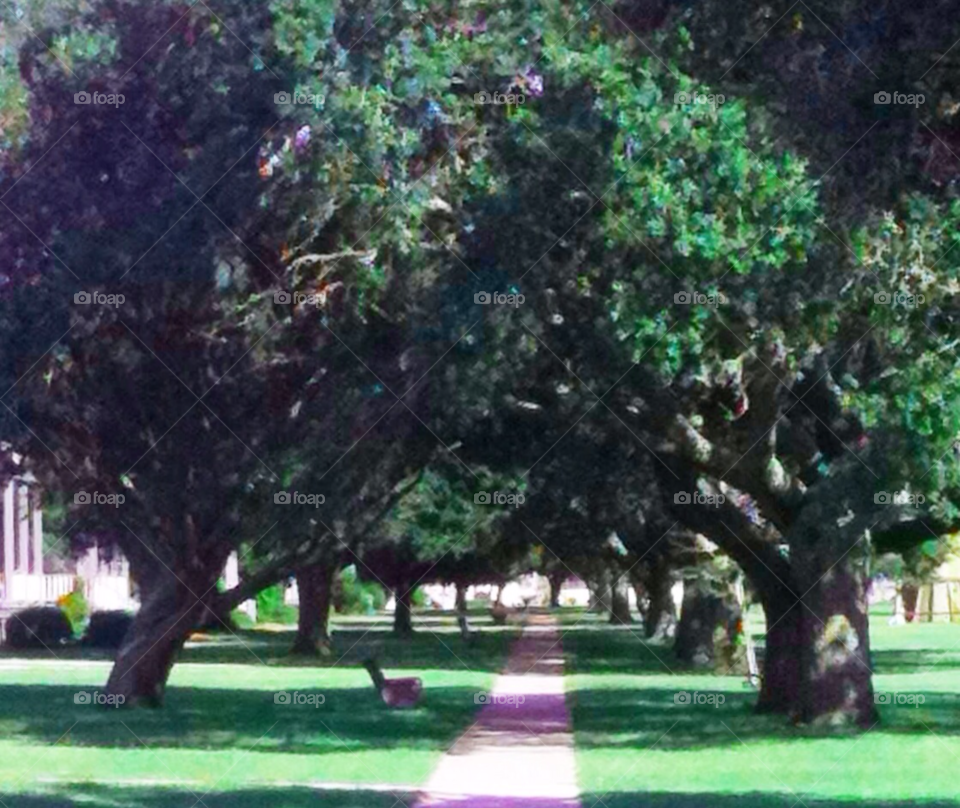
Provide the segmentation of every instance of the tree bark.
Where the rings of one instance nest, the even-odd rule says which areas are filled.
[[[458,614],[465,614],[467,611],[466,593],[467,587],[459,582],[456,586],[456,592],[455,609]]]
[[[396,637],[406,638],[412,636],[413,632],[411,613],[411,593],[405,582],[395,588],[395,609],[394,626],[393,630]]]
[[[760,592],[767,626],[763,659],[761,667],[761,685],[756,710],[761,713],[776,713],[793,716],[798,714],[800,685],[800,657],[799,650],[802,638],[801,624],[803,607],[796,596],[784,587],[778,591]]]
[[[547,577],[550,589],[549,604],[549,609],[556,609],[560,607],[560,597],[562,585],[566,577],[566,573],[558,571],[549,573]]]
[[[138,705],[160,707],[163,701],[167,679],[178,654],[190,633],[204,616],[207,610],[206,603],[198,599],[214,587],[219,570],[208,576],[193,574],[185,570],[178,570],[176,574],[164,569],[153,571],[154,577],[149,584],[141,583],[141,606],[120,646],[106,685],[108,695],[123,696],[126,708]]]
[[[626,591],[627,583],[620,578],[613,577],[612,584],[610,588],[610,623],[616,625],[628,625],[634,623],[633,618],[630,612],[628,595]]]
[[[644,619],[644,632],[647,639],[663,639],[674,635],[676,628],[676,609],[671,590],[674,582],[669,574],[667,567],[663,564],[659,564],[654,567],[649,580],[647,588],[649,603]]]
[[[919,587],[909,584],[904,584],[901,588],[904,612],[904,618],[906,622],[913,622],[915,618],[919,593]]]
[[[722,599],[717,595],[709,591],[705,584],[699,581],[693,580],[686,582],[680,617],[676,632],[674,651],[679,661],[688,665],[701,668],[712,667],[716,658],[715,639],[715,631],[722,621],[724,612]]]
[[[296,574],[299,596],[299,609],[297,634],[291,650],[292,654],[315,656],[330,653],[329,619],[333,590],[333,581],[337,571],[337,564],[327,563],[300,568]]]
[[[832,553],[817,560],[821,563],[798,565],[798,583],[805,592],[800,622],[800,720],[806,723],[854,723],[868,728],[879,720],[873,697],[865,575],[848,554],[831,565],[825,563]]]

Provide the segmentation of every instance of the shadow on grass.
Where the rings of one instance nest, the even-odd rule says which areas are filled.
[[[239,790],[204,794],[201,788],[196,794],[184,789],[131,788],[80,784],[70,784],[34,794],[0,794],[1,804],[27,808],[188,808],[202,798],[201,805],[210,808],[313,808],[319,806],[329,808],[412,808],[416,796],[400,792],[359,790],[353,791],[316,790],[301,788]]]
[[[503,631],[487,630],[475,632],[472,642],[465,642],[458,632],[429,630],[423,627],[407,639],[397,639],[386,626],[372,629],[361,627],[339,628],[334,632],[332,654],[321,657],[301,657],[288,655],[295,637],[295,631],[239,631],[235,636],[228,634],[211,635],[206,641],[192,643],[181,653],[180,662],[218,664],[216,663],[260,664],[259,657],[281,666],[303,666],[334,667],[355,666],[371,655],[376,656],[384,668],[448,669],[498,673],[503,666],[510,642],[518,634],[515,626]]]
[[[703,808],[707,806],[711,808],[791,808],[798,803],[797,797],[789,794],[779,795],[762,793],[724,794],[698,793],[690,794],[613,793],[607,794],[581,794],[581,803],[586,808],[597,804],[612,808]],[[927,801],[921,802],[907,801],[817,800],[804,798],[803,804],[810,808],[922,808],[958,808],[960,801]]]
[[[685,693],[694,698],[694,692],[683,688],[646,688],[639,686],[630,688],[581,689],[567,693],[579,748],[633,748],[646,749],[655,743],[658,749],[691,749],[724,746],[737,747],[752,740],[830,737],[859,734],[857,730],[804,727],[793,727],[782,715],[758,715],[754,710],[756,691],[711,691],[708,686],[699,690],[700,696],[722,693],[725,701],[717,707],[710,704],[676,703],[677,694]],[[891,705],[878,705],[882,720],[876,731],[886,734],[927,734],[932,730],[941,735],[960,735],[960,694],[923,692],[924,702],[919,708]]]
[[[457,631],[423,624],[410,639],[395,639],[386,624],[379,623],[341,628],[334,632],[332,654],[321,657],[290,656],[289,652],[296,634],[294,629],[275,631],[253,629],[205,634],[187,644],[177,660],[182,663],[213,664],[245,664],[260,665],[267,660],[272,665],[295,667],[357,666],[371,654],[376,656],[384,668],[408,668],[473,671],[499,673],[504,663],[510,642],[518,633],[517,627],[487,628],[475,632],[471,642],[465,642]],[[79,660],[112,662],[115,652],[68,644],[51,649],[16,650],[0,649],[0,660],[52,660],[73,661]]]
[[[614,673],[642,675],[647,674],[667,674],[680,669],[669,642],[649,641],[644,638],[642,626],[636,625],[615,629],[604,624],[583,624],[565,629],[563,640],[564,652],[567,662],[567,673],[607,674]]]
[[[960,649],[931,649],[877,650],[873,650],[872,657],[874,672],[881,675],[894,674],[914,674],[925,670],[943,673],[960,670]]]
[[[224,749],[247,748],[256,742],[260,751],[304,754],[385,749],[446,749],[470,722],[477,708],[472,687],[427,687],[417,708],[395,711],[384,705],[372,687],[330,689],[320,685],[315,689],[300,689],[302,695],[324,694],[322,706],[275,704],[273,690],[259,690],[170,687],[163,710],[129,710],[73,703],[78,686],[0,685],[0,725],[4,738],[55,743],[70,726],[70,746],[110,748],[166,748]],[[264,737],[264,728],[273,727]]]

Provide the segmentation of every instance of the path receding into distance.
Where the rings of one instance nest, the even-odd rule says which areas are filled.
[[[425,787],[425,793],[415,808],[581,808],[570,720],[563,689],[563,657],[556,620],[548,615],[532,615],[512,648],[506,670],[495,681],[491,695],[495,698],[481,709],[477,721],[446,753]]]

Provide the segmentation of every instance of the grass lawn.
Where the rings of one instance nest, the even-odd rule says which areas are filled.
[[[483,633],[471,647],[443,623],[425,624],[410,642],[393,641],[383,620],[367,624],[344,626],[336,633],[336,654],[319,662],[286,657],[293,634],[280,631],[243,631],[237,639],[225,633],[188,646],[171,676],[163,710],[117,710],[73,702],[75,692],[102,690],[111,664],[104,656],[73,647],[56,653],[0,653],[0,797],[7,805],[190,806],[208,789],[222,796],[204,798],[205,805],[317,805],[318,793],[296,788],[314,783],[366,784],[369,788],[337,794],[323,792],[323,806],[393,806],[405,787],[412,791],[430,774],[442,753],[470,723],[477,708],[472,694],[490,687],[515,631]],[[414,710],[389,710],[379,699],[359,661],[376,651],[387,675],[419,675],[424,681],[424,697]],[[324,697],[320,706],[275,704],[278,691]],[[397,794],[382,787],[398,786]]]
[[[566,685],[574,723],[579,774],[585,807],[624,808],[641,805],[653,808],[789,808],[793,806],[853,806],[960,805],[957,771],[960,749],[960,625],[931,624],[890,627],[885,616],[877,615],[871,624],[876,690],[924,695],[925,703],[918,707],[880,705],[881,724],[866,733],[834,734],[791,728],[782,717],[753,715],[756,694],[736,677],[718,677],[681,671],[666,646],[642,643],[640,631],[602,629],[595,618],[587,618],[563,637],[569,675]],[[719,706],[674,704],[678,691],[724,694],[725,702]]]

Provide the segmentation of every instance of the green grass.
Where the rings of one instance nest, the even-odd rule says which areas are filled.
[[[440,756],[474,719],[474,692],[489,689],[515,631],[485,633],[470,647],[455,632],[425,623],[410,642],[394,641],[382,620],[374,623],[342,627],[335,635],[335,654],[319,660],[287,657],[291,632],[255,631],[212,635],[208,641],[190,644],[170,677],[165,706],[159,710],[119,710],[74,703],[75,692],[102,690],[110,668],[110,660],[81,648],[58,649],[56,660],[47,652],[0,654],[0,796],[9,806],[25,804],[19,795],[12,804],[5,796],[32,794],[39,805],[60,805],[65,789],[87,805],[192,805],[197,798],[177,802],[167,789],[231,792],[219,802],[204,798],[205,805],[307,805],[310,792],[292,793],[291,788],[322,782],[397,785],[412,790],[431,773]],[[375,652],[388,675],[417,675],[424,681],[424,695],[415,709],[391,710],[380,701],[359,661]],[[341,802],[323,792],[323,805],[393,806],[398,796],[364,791],[344,796]],[[324,696],[321,706],[274,704],[278,690]],[[152,785],[155,793],[124,796],[130,784]],[[259,803],[249,793],[268,788],[272,796]]]
[[[956,767],[960,752],[960,625],[927,624],[890,627],[886,616],[875,615],[871,633],[876,690],[923,694],[927,702],[919,707],[880,706],[882,723],[868,733],[833,733],[790,727],[783,717],[753,715],[756,693],[736,677],[720,677],[682,671],[666,646],[642,642],[642,632],[599,630],[597,624],[586,621],[568,631],[563,641],[570,675],[567,684],[575,731],[578,769],[586,807],[602,798],[605,808],[652,807],[791,808],[800,797],[809,806],[853,806],[959,805]],[[675,705],[677,691],[724,694],[726,700],[720,707]],[[752,613],[749,627],[763,631]]]

